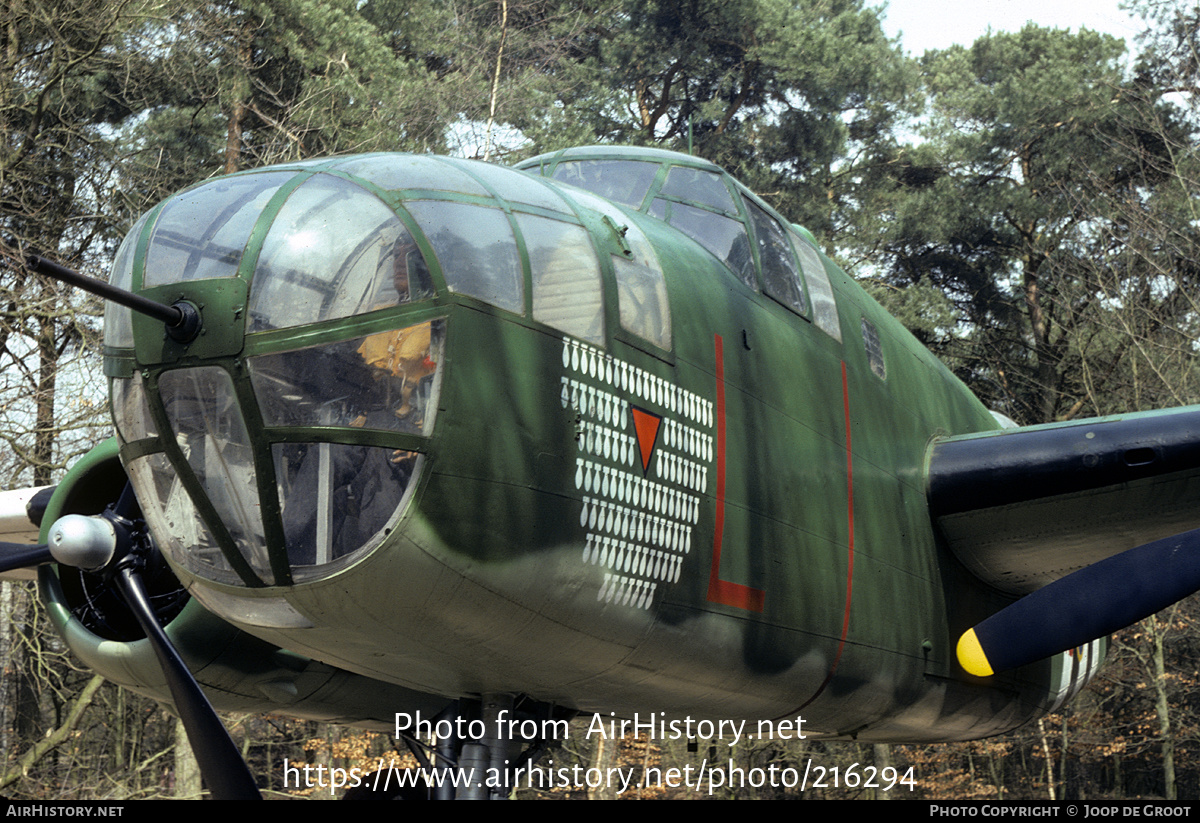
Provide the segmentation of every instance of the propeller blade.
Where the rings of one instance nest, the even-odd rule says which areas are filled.
[[[19,569],[35,567],[52,561],[52,556],[49,548],[46,544],[34,545],[0,542],[0,574]]]
[[[137,569],[125,565],[118,568],[114,578],[122,595],[145,632],[164,672],[176,707],[193,748],[202,773],[215,799],[261,799],[261,795],[248,768],[221,721],[173,645],[155,618]]]
[[[1039,660],[1101,638],[1151,615],[1200,590],[1200,528],[1139,546],[1074,572],[1013,603],[963,634],[956,649],[959,662],[968,673],[983,677]]]

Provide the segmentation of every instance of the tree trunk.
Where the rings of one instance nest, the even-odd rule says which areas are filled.
[[[877,775],[882,774],[884,770],[893,766],[890,745],[886,744],[873,744],[873,750],[874,766],[877,768]],[[888,784],[880,778],[879,781],[880,787],[875,790],[874,795],[876,800],[888,800],[892,799],[891,791],[884,787]]]
[[[1053,770],[1053,760],[1051,756],[1043,719],[1039,718],[1037,722],[1038,731],[1043,750],[1045,763],[1048,792],[1048,798],[1052,801],[1056,800],[1056,791]]]
[[[1171,727],[1168,698],[1166,688],[1166,677],[1164,655],[1164,637],[1169,627],[1160,629],[1157,617],[1152,617],[1147,621],[1151,626],[1151,634],[1153,646],[1152,656],[1154,673],[1155,704],[1160,736],[1165,800],[1177,800],[1176,778],[1174,762],[1175,744]]]
[[[486,163],[490,158],[492,147],[492,136],[495,120],[504,49],[508,33],[508,7],[507,0],[500,0],[501,10],[501,36],[496,57],[489,98],[489,114],[486,124],[484,149],[482,158]]]
[[[39,368],[37,381],[35,423],[35,440],[33,456],[33,482],[35,486],[48,485],[52,482],[52,466],[54,445],[58,435],[55,424],[55,400],[58,365],[58,353],[56,343],[56,324],[48,309],[39,319],[38,349],[39,357]],[[53,299],[52,295],[47,295],[47,299]]]
[[[621,744],[621,740],[609,740],[602,735],[597,738],[592,757],[591,767],[597,770],[602,774],[609,774],[611,769],[615,767],[617,762],[617,756]],[[588,787],[588,800],[617,800],[616,787],[611,785],[606,781],[600,781],[600,785],[595,788]]]
[[[197,760],[191,747],[182,720],[177,719],[175,725],[174,796],[179,799],[200,799],[202,790],[201,776]]]

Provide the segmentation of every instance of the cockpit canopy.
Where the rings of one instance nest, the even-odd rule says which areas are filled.
[[[794,313],[812,320],[822,330],[840,342],[841,334],[833,293],[811,233],[777,219],[759,200],[721,168],[700,158],[664,150],[639,147],[590,146],[567,149],[526,160],[516,167],[576,186],[668,223],[706,249],[751,290],[762,292]]]

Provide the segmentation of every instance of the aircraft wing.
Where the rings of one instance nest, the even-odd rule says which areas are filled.
[[[929,452],[928,495],[932,517],[953,551],[978,577],[1003,590],[1024,595],[1079,569],[1136,546],[1200,527],[1200,406],[1187,407],[951,437],[934,441]]]
[[[54,486],[43,486],[0,492],[0,542],[33,544],[38,543],[41,517],[53,491]],[[0,580],[25,580],[30,581],[38,579],[36,569],[22,568],[0,573]]]

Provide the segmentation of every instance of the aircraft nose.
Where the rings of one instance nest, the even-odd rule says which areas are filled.
[[[233,585],[288,585],[326,576],[373,549],[399,514],[420,470],[435,417],[443,357],[445,315],[429,303],[435,292],[428,242],[394,199],[361,180],[319,172],[303,165],[212,181],[171,198],[136,225],[116,258],[113,278],[145,294],[193,301],[204,315],[204,334],[193,341],[178,343],[116,306],[105,317],[116,421],[134,483],[155,536],[167,555],[200,578]]]
[[[445,364],[446,339],[452,311],[507,312],[599,346],[606,336],[600,263],[588,229],[593,222],[607,239],[623,279],[646,280],[648,253],[615,227],[624,218],[583,192],[568,198],[545,182],[512,170],[454,159],[399,155],[373,155],[290,164],[213,180],[170,198],[136,225],[117,255],[112,281],[168,304],[185,298],[201,310],[205,332],[192,341],[165,340],[160,326],[111,306],[105,322],[115,417],[126,461],[155,536],[169,557],[202,579],[242,586],[285,586],[329,576],[374,549],[404,510],[430,453]],[[598,209],[583,219],[580,201]]]

